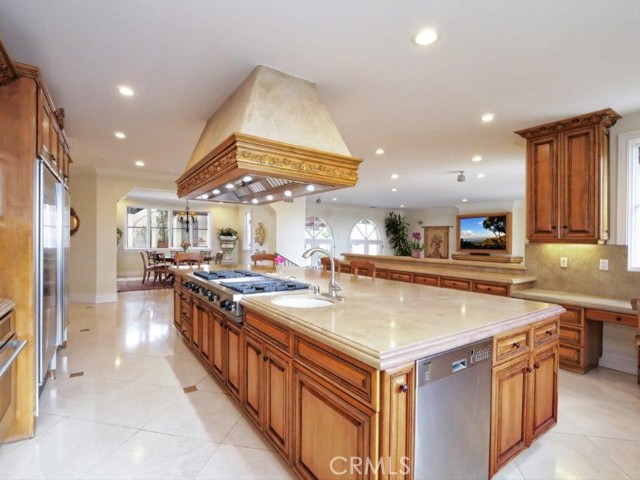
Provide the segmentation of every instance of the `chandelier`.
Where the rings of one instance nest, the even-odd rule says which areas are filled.
[[[195,211],[189,209],[188,201],[187,199],[186,211],[182,211],[178,212],[178,220],[180,224],[185,225],[186,231],[188,234],[189,232],[190,225],[194,225],[197,224],[197,219]]]

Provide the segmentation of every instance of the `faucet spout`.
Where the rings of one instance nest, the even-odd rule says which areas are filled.
[[[331,271],[331,275],[328,288],[328,293],[325,295],[331,298],[336,299],[343,300],[343,297],[338,296],[337,292],[343,289],[339,283],[335,279],[335,263],[333,257],[330,252],[324,249],[318,247],[314,247],[305,251],[302,255],[303,258],[310,258],[312,254],[317,253],[322,253],[328,256],[330,263]]]

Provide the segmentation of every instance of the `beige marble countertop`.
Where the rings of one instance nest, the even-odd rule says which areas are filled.
[[[514,292],[511,296],[524,299],[547,302],[586,308],[592,308],[610,311],[620,313],[635,314],[629,301],[619,300],[596,296],[558,291],[534,288]]]
[[[12,300],[4,299],[0,298],[0,317],[4,316],[8,313],[15,308],[15,304]]]
[[[515,328],[558,315],[565,310],[557,305],[433,287],[339,273],[335,277],[345,290],[340,293],[346,300],[327,307],[302,309],[275,305],[272,300],[280,294],[249,295],[242,298],[243,305],[267,316],[376,368],[384,370],[493,336]],[[330,272],[309,268],[283,267],[283,277],[295,276],[297,280],[320,286],[323,293],[327,291]],[[180,272],[201,283],[207,282],[191,274],[192,268],[181,267]],[[210,266],[213,270],[221,266]]]
[[[418,259],[409,257],[387,256],[377,256],[353,254],[342,254],[347,257],[368,260],[374,262],[377,268],[394,270],[413,273],[425,273],[448,277],[512,284],[520,284],[537,281],[537,276],[523,274],[523,265],[501,264],[497,266],[479,262],[466,262],[462,261],[454,263],[451,261],[435,259]],[[502,270],[500,273],[490,270]]]

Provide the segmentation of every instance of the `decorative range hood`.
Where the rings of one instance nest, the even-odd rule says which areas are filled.
[[[210,118],[205,127],[182,176],[177,180],[179,197],[219,202],[262,204],[342,188],[354,186],[358,180],[357,171],[361,159],[352,157],[317,91],[315,84],[259,65]]]

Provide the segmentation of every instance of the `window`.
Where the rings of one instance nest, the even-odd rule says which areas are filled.
[[[382,240],[380,232],[375,222],[367,219],[362,219],[355,224],[351,232],[350,239],[350,252],[355,253],[374,255],[380,255],[382,252]]]
[[[189,232],[186,231],[188,225],[179,223],[177,211],[150,208],[132,207],[127,207],[126,216],[126,247],[132,249],[179,248],[183,240],[189,241],[193,248],[209,248],[209,214],[205,212],[195,212],[194,222],[189,224]],[[169,217],[173,221],[169,229]]]
[[[640,271],[640,136],[628,139],[627,144],[628,148],[627,153],[627,232],[628,256],[628,269],[632,271]]]
[[[322,248],[334,254],[334,241],[332,229],[326,221],[320,217],[312,216],[305,219],[305,250],[316,247]],[[319,264],[319,257],[315,255],[306,261],[307,265],[318,266]]]

